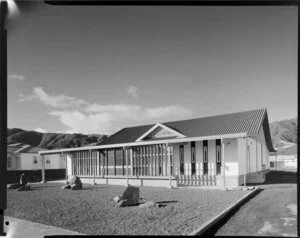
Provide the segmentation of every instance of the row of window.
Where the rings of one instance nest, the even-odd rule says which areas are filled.
[[[133,149],[133,175],[142,176],[169,176],[168,165],[169,162],[168,157],[168,150],[167,146],[162,144],[163,145],[154,145],[139,147]],[[169,147],[170,159],[170,171],[173,176],[173,147]]]
[[[136,176],[169,176],[168,164],[169,162],[167,155],[168,151],[166,145],[158,145],[154,146],[150,146],[136,147],[132,149],[132,167],[131,164],[130,150],[114,149],[110,149],[98,151],[99,157],[92,153],[93,159],[91,159],[88,151],[76,152],[72,153],[72,173],[75,175],[93,175],[95,168],[95,175],[126,175],[127,166],[126,163],[126,153],[129,167],[127,172]],[[173,175],[173,150],[171,146],[170,149],[171,175]]]
[[[221,140],[217,138],[216,143],[216,174],[220,174],[221,172]],[[203,174],[206,175],[208,174],[208,141],[204,139],[203,144]],[[195,175],[196,173],[196,144],[195,142],[191,142],[191,175]],[[185,170],[184,165],[185,161],[184,154],[184,145],[180,145],[179,152],[180,170],[180,174],[183,175],[185,174]]]

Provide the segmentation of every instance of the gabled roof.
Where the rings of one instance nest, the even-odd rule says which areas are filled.
[[[167,131],[172,134],[172,135],[177,137],[182,138],[187,137],[181,133],[180,133],[177,131],[160,123],[158,123],[156,124],[147,131],[140,137],[135,141],[140,141],[146,138],[150,135],[151,135],[151,133],[155,132],[155,130],[159,128],[162,129],[163,129]]]
[[[271,137],[267,113],[267,109],[258,109],[249,111],[232,113],[214,116],[205,117],[193,119],[160,123],[178,132],[187,137],[198,137],[222,135],[241,133],[247,133],[247,135],[252,136],[257,135],[262,125],[263,127],[267,146],[270,152],[275,151],[273,147]],[[138,126],[125,128],[117,132],[106,139],[99,145],[130,143],[134,142],[153,127],[156,125],[151,123],[150,125]]]

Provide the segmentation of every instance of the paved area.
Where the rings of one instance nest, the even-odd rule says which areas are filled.
[[[216,233],[216,236],[220,235],[253,236],[297,236],[297,193],[296,174],[287,172],[272,172],[268,177],[267,183],[259,186],[262,190],[262,191],[240,208],[235,215],[228,220]]]
[[[47,225],[42,224],[19,219],[11,217],[5,216],[4,221],[5,222],[9,222],[9,225],[5,225],[4,231],[6,232],[8,238],[21,238],[26,237],[37,238],[41,238],[47,235],[84,235],[82,234],[77,232],[71,231],[64,229]]]

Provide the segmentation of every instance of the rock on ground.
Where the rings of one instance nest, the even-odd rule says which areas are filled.
[[[66,185],[65,185],[61,188],[64,189],[70,189],[72,187],[68,184]]]
[[[82,188],[82,184],[72,184],[70,187],[71,190],[81,190]]]
[[[139,205],[139,189],[138,187],[130,186],[128,187],[127,187],[123,194],[122,199],[123,200],[127,200],[126,205],[128,206],[135,205]]]
[[[69,183],[70,189],[73,190],[81,190],[82,188],[82,183],[79,177],[77,176],[73,176]]]
[[[127,202],[127,200],[120,200],[117,204],[116,206],[119,207],[124,207],[128,205]]]
[[[121,199],[121,197],[119,196],[117,196],[113,198],[116,203],[118,203]]]

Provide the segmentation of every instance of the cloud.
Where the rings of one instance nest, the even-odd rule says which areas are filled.
[[[79,111],[75,110],[73,111],[53,111],[49,112],[50,115],[59,117],[60,122],[64,125],[67,126],[68,130],[67,129],[66,133],[87,133],[85,134],[96,133],[109,134],[113,130],[113,126],[112,121],[113,120],[112,115],[107,113],[89,114],[85,114]]]
[[[138,92],[139,94],[139,89],[137,87],[133,86],[129,86],[127,90],[127,93],[131,96],[137,98],[139,97]]]
[[[33,99],[37,99],[45,105],[57,108],[69,108],[71,107],[76,108],[87,105],[89,104],[84,100],[73,97],[67,96],[63,94],[53,95],[55,94],[50,94],[46,93],[42,87],[35,87],[33,90],[33,94],[27,96],[20,94],[19,93],[19,97],[18,102],[32,101]]]
[[[106,104],[90,103],[82,99],[61,94],[52,94],[45,92],[43,88],[39,87],[35,87],[32,95],[25,96],[21,94],[19,96],[19,101],[25,101],[38,100],[52,109],[47,113],[50,115],[57,118],[66,128],[66,133],[93,133],[110,134],[124,127],[140,125],[146,124],[184,119],[189,117],[193,114],[189,109],[179,105],[170,105],[155,107],[144,107],[140,105],[123,103],[117,104]]]
[[[19,80],[20,81],[25,79],[25,77],[21,75],[13,74],[9,75],[8,74],[8,79],[15,80]]]
[[[35,131],[43,133],[46,133],[49,132],[41,128],[37,128],[33,131]]]
[[[21,94],[19,94],[19,100],[18,98],[17,102],[24,102],[31,101],[37,96],[33,95],[26,95],[28,96]]]
[[[49,114],[53,116],[57,116],[62,124],[68,128],[67,133],[91,133],[110,134],[120,129],[125,127],[151,123],[162,122],[168,120],[181,119],[186,118],[192,115],[191,111],[181,106],[171,106],[151,108],[144,108],[137,105],[124,104],[106,105],[100,105],[94,104],[81,111],[77,110],[51,111]]]

